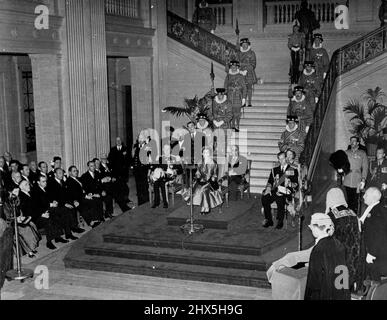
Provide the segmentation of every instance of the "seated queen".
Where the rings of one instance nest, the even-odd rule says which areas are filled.
[[[202,161],[198,165],[195,181],[193,187],[193,205],[201,206],[201,214],[204,215],[209,213],[211,209],[215,208],[223,203],[221,193],[219,189],[218,178],[218,167],[217,163],[213,160],[211,148],[205,147],[202,152]]]

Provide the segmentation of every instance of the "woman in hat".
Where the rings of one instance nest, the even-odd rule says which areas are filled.
[[[361,254],[361,236],[359,228],[359,222],[355,213],[350,209],[348,207],[343,191],[339,188],[333,188],[327,193],[326,200],[326,209],[325,213],[330,217],[334,225],[335,230],[334,237],[340,241],[344,245],[346,253],[346,261],[349,273],[349,286],[352,290],[361,288],[364,278],[363,262]]]
[[[299,121],[299,127],[302,133],[307,133],[311,124],[313,120],[313,111],[314,109],[306,98],[304,88],[301,86],[295,86],[293,93],[293,97],[290,101],[287,114],[293,116],[297,116]]]
[[[299,31],[300,28],[298,24],[293,25],[293,33],[288,36],[288,47],[290,51],[291,59],[290,76],[291,80],[291,84],[298,84],[300,73],[301,61],[303,60],[303,56],[305,45],[305,35]]]
[[[251,44],[248,38],[243,38],[240,42],[240,50],[239,54],[240,70],[241,74],[244,75],[246,83],[247,89],[247,93],[248,107],[252,107],[252,95],[254,86],[257,82],[257,78],[255,70],[256,68],[256,56],[255,52],[251,48]]]
[[[195,182],[193,188],[193,205],[201,206],[201,215],[209,214],[211,209],[215,208],[223,203],[222,197],[219,189],[218,178],[218,167],[217,162],[213,160],[211,147],[204,147],[202,154],[202,160],[199,164],[197,169]]]
[[[318,102],[322,87],[322,83],[320,78],[317,74],[314,65],[314,61],[305,61],[304,65],[305,67],[302,73],[299,81],[299,85],[304,87],[306,93],[306,97],[309,102],[313,108],[313,114],[314,112],[315,104]]]
[[[234,130],[239,133],[239,127],[241,115],[241,110],[242,106],[246,104],[247,88],[244,77],[240,72],[240,64],[237,60],[232,60],[229,65],[230,68],[224,82],[224,87],[226,91],[228,99],[232,107],[233,117],[231,125]]]
[[[327,51],[323,46],[323,39],[322,34],[318,33],[317,32],[314,36],[313,45],[311,49],[310,58],[314,63],[316,68],[316,72],[322,82],[325,77],[327,72],[328,72],[330,60]]]
[[[280,151],[285,152],[290,149],[295,152],[296,156],[295,160],[299,159],[299,157],[304,148],[305,133],[300,130],[298,124],[298,117],[293,115],[288,115],[286,123],[286,130],[282,133],[281,138],[278,144]]]
[[[309,226],[315,239],[316,244],[312,250],[309,261],[308,273],[305,291],[305,300],[350,300],[350,292],[347,287],[341,288],[336,285],[340,282],[338,278],[342,275],[346,266],[345,253],[345,247],[333,236],[334,232],[334,224],[328,215],[321,213],[314,213],[311,218],[311,222]],[[338,274],[338,267],[342,268]]]

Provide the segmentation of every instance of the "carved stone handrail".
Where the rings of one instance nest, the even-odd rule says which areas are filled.
[[[237,56],[238,52],[237,46],[213,34],[193,23],[169,11],[167,12],[167,32],[169,37],[181,43],[202,54],[215,61],[224,65]]]
[[[266,24],[273,25],[291,24],[294,20],[295,13],[300,9],[300,1],[284,1],[269,1],[265,2],[266,18]],[[334,22],[335,18],[335,9],[337,5],[346,3],[342,0],[309,0],[309,7],[314,13],[315,11],[316,19],[322,24],[326,23],[330,23]]]
[[[387,51],[386,40],[387,30],[387,26],[384,26],[373,31],[343,47],[336,50],[332,56],[326,78],[325,79],[321,94],[315,111],[313,124],[311,126],[306,138],[304,151],[301,155],[301,162],[309,167],[310,167],[313,155],[316,150],[316,147],[328,106],[330,97],[337,77],[365,63],[370,60],[375,58]]]
[[[105,11],[107,15],[122,16],[122,17],[135,18],[139,18],[140,16],[140,1],[138,0],[105,0]]]

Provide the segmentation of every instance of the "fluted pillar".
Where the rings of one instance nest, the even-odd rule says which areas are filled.
[[[109,120],[107,90],[106,36],[105,31],[104,0],[66,0],[66,9],[67,65],[69,93],[69,103],[71,124],[73,164],[85,169],[87,161],[108,151],[110,147],[109,138]]]
[[[135,135],[141,130],[146,128],[150,128],[158,130],[154,120],[153,100],[152,93],[152,61],[150,57],[131,57],[129,58],[132,77],[132,91],[133,113],[133,131]]]
[[[33,76],[34,98],[35,123],[36,133],[36,144],[38,161],[49,161],[56,155],[64,157],[63,133],[62,110],[62,103],[60,98],[61,94],[60,67],[61,56],[51,54],[31,54],[30,56]]]

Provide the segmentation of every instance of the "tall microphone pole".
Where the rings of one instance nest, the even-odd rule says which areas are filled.
[[[6,277],[9,281],[13,280],[24,282],[27,278],[33,278],[34,273],[32,270],[26,269],[22,269],[21,258],[20,254],[19,241],[18,227],[16,207],[17,206],[18,198],[17,196],[11,195],[10,199],[10,203],[12,207],[13,216],[14,222],[15,244],[16,250],[15,255],[16,253],[16,258],[17,268],[14,270],[10,270],[6,273]]]

